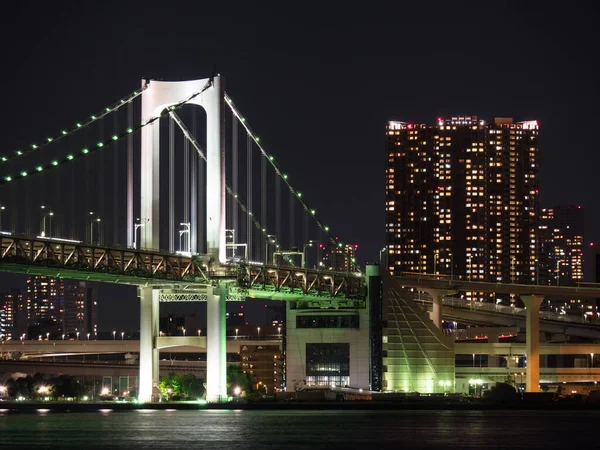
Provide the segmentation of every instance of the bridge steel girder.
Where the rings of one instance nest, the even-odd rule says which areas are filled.
[[[0,266],[7,265],[9,270],[28,273],[36,271],[31,268],[36,267],[51,269],[57,269],[61,272],[67,271],[105,274],[119,277],[124,276],[138,279],[138,284],[142,284],[141,279],[157,279],[173,281],[209,282],[199,257],[147,251],[123,247],[108,247],[78,242],[67,242],[50,238],[34,238],[16,235],[0,235]],[[18,269],[19,264],[29,269]],[[76,280],[82,276],[74,276]]]
[[[237,274],[238,286],[249,290],[258,296],[261,292],[272,293],[271,297],[275,299],[280,296],[283,301],[287,297],[319,299],[364,300],[366,293],[366,286],[364,276],[348,272],[321,271],[291,267],[269,266],[254,266],[248,265],[239,267]]]

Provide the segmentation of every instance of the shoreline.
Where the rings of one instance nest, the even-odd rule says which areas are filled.
[[[600,411],[600,403],[554,402],[536,402],[505,404],[465,403],[411,402],[399,402],[347,401],[345,402],[264,402],[208,404],[190,403],[123,403],[100,402],[96,403],[84,402],[0,402],[0,414],[21,413],[66,413],[99,412],[103,413],[112,412],[142,410],[195,410],[199,411],[208,410],[260,410],[264,411],[325,410],[383,410],[396,411],[411,410],[417,411],[424,410],[452,411],[535,410],[558,411],[579,410]]]

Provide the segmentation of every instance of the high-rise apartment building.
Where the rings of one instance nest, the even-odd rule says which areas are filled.
[[[538,217],[537,152],[539,127],[537,121],[518,122],[505,118],[496,118],[490,123],[473,116],[438,118],[435,124],[415,124],[393,121],[387,123],[386,210],[386,260],[389,273],[414,272],[440,273],[464,279],[497,282],[536,283]]]
[[[544,263],[540,265],[540,283],[551,285],[573,285],[583,280],[584,226],[584,211],[581,206],[571,205],[565,205],[552,208],[545,208],[541,210],[539,227],[540,231],[539,247],[540,261]]]
[[[43,322],[53,322],[57,323],[62,322],[64,310],[64,280],[45,276],[32,276],[27,279],[27,307],[29,324],[37,324]]]
[[[338,243],[334,244],[329,242],[324,244],[319,244],[319,268],[337,271],[352,271],[356,261],[356,253],[358,249],[358,245],[354,244],[346,244]]]
[[[4,314],[4,333],[6,339],[16,339],[27,332],[27,310],[26,303],[19,289],[13,289],[9,292],[0,294],[0,310],[2,310]]]
[[[64,286],[64,306],[62,320],[64,334],[74,335],[78,332],[83,336],[89,334],[93,337],[97,337],[97,301],[94,289],[87,282],[67,282]]]

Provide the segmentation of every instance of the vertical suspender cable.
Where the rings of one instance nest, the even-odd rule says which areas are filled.
[[[98,212],[101,218],[106,218],[105,199],[105,167],[104,160],[107,155],[110,157],[110,152],[101,152],[98,156],[100,161],[100,173],[98,183],[99,189],[100,191],[99,198]],[[100,127],[100,141],[103,142],[104,140],[104,117],[99,119]],[[97,231],[97,242],[101,245],[103,242],[102,235],[98,229]]]
[[[127,234],[127,245],[132,247],[133,243],[134,210],[134,164],[133,141],[133,134],[129,134],[127,138],[127,222],[126,226]],[[129,101],[127,107],[127,125],[130,130],[133,126],[133,114],[132,101]]]
[[[303,209],[303,238],[302,247],[302,251],[304,251],[304,245],[305,245],[309,244],[308,229],[308,213],[306,209]],[[306,258],[306,255],[303,256]]]
[[[183,212],[184,220],[182,220],[186,223],[190,222],[190,166],[189,143],[187,139],[185,139],[183,148],[184,152],[183,159],[184,164],[183,167],[183,184],[184,186],[183,191],[184,195],[183,199],[184,205],[184,214]]]
[[[200,173],[197,152],[191,150],[190,171],[191,180],[190,185],[190,228],[191,228],[189,236],[192,252],[196,253],[199,252],[199,244],[200,240],[199,233],[201,226],[199,226],[198,187],[199,183],[198,178]],[[195,133],[196,111],[195,106],[192,113],[193,126],[192,126]],[[189,140],[184,138],[186,143],[189,150]]]
[[[247,133],[247,209],[248,207],[247,228],[246,226],[247,234],[248,257],[251,261],[254,258],[252,253],[253,247],[252,237],[253,231],[253,224],[251,219],[250,214],[253,214],[252,197],[252,140],[251,136]]]
[[[239,194],[238,177],[239,177],[238,170],[238,124],[236,116],[232,112],[232,189],[234,194]],[[238,222],[238,206],[236,202],[232,201],[232,223],[231,227],[233,230],[232,243],[236,244],[235,237],[235,233],[241,233],[241,228]],[[238,254],[235,247],[233,247],[232,255],[236,255]]]
[[[113,226],[112,237],[107,241],[111,244],[120,244],[122,243],[121,239],[122,237],[119,232],[119,197],[120,187],[119,166],[120,168],[119,160],[121,153],[119,149],[121,142],[117,141],[113,150],[113,181],[112,185],[113,197]],[[114,111],[113,134],[117,134],[119,129],[119,110]]]
[[[266,157],[262,156],[261,161],[261,223],[263,228],[268,229],[267,222],[267,162]],[[260,233],[260,249],[265,248],[265,263],[268,264],[268,249],[264,246],[267,242],[264,233]]]
[[[175,215],[174,211],[175,201],[175,154],[174,131],[174,120],[169,116],[169,172],[169,183],[168,206],[168,210],[169,218],[168,216],[169,249],[170,253],[175,253]]]
[[[279,176],[275,175],[274,179],[275,183],[275,235],[280,243],[282,238],[281,233],[281,182]]]
[[[295,245],[295,225],[294,221],[295,197],[294,192],[290,190],[289,197],[289,225],[290,229],[289,242],[289,249],[290,252]]]

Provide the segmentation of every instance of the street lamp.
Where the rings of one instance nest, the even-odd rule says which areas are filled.
[[[98,236],[100,236],[100,224],[101,220],[100,216],[92,217],[95,213],[93,212],[89,212],[90,218],[91,216],[90,223],[90,243],[93,243],[93,226],[94,222],[98,223]]]
[[[437,260],[439,255],[440,254],[436,251],[433,256],[433,271],[434,275],[437,274]]]
[[[302,257],[302,268],[306,267],[305,266],[306,258],[306,247],[310,246],[311,247],[314,245],[312,244],[318,242],[314,240],[309,240],[309,242],[308,244],[304,244],[303,248]]]
[[[386,253],[387,247],[385,247],[383,248],[379,251],[379,261],[380,265],[381,265],[383,261],[383,257],[382,256],[385,251]]]
[[[2,229],[1,225],[2,211],[6,209],[6,207],[2,205],[0,205],[0,232]]]
[[[116,332],[117,331],[113,330],[113,340],[116,340]]]
[[[46,335],[46,339],[49,340],[49,334],[51,333],[47,332]]]
[[[232,257],[235,257],[236,250],[235,243],[235,229],[227,229],[225,230],[226,236],[226,242],[227,240],[227,235],[228,233],[231,235],[232,253]]]
[[[471,263],[471,259],[472,257],[473,256],[469,255],[469,281],[471,281],[471,274],[473,271],[473,267]]]
[[[238,337],[238,334],[239,330],[237,329],[235,329],[236,337],[236,341]]]
[[[89,342],[90,338],[90,333],[87,333],[87,339]]]
[[[124,332],[121,332],[122,342],[124,339]]]
[[[191,241],[190,237],[191,223],[187,222],[185,223],[180,223],[180,226],[186,227],[184,229],[180,230],[179,229],[180,245],[180,250],[183,251],[182,244],[182,238],[183,234],[187,234],[187,252],[191,254]]]
[[[511,283],[515,284],[515,266],[516,258],[514,257],[512,257],[511,262]]]
[[[76,333],[77,340],[79,340],[79,334],[80,334],[78,330]]]
[[[267,235],[267,237],[265,249],[265,265],[268,265],[268,260],[269,262],[268,255],[268,249],[269,243],[273,243],[277,242],[273,239],[277,237],[274,235]]]
[[[183,336],[185,336],[185,333],[186,331],[184,327],[182,331],[183,331]]]
[[[257,327],[257,336],[259,340],[260,338],[260,327]]]
[[[48,235],[50,235],[51,229],[51,218],[54,214],[50,209],[48,213],[43,213],[46,211],[43,211],[42,220],[42,227],[41,236],[44,237],[46,236],[46,217],[49,217],[49,230]],[[42,205],[40,209],[45,210],[46,209],[46,205]]]
[[[65,334],[63,332],[62,336],[62,340],[66,339],[65,338]]]
[[[201,336],[201,329],[198,329],[198,336]]]
[[[281,327],[278,327],[277,329],[278,331],[278,335],[281,336]]]
[[[136,238],[137,234],[137,230],[141,227],[143,227],[146,225],[143,223],[141,223],[143,219],[141,218],[137,218],[137,221],[141,222],[139,223],[134,224],[134,238],[133,247],[136,249],[138,249],[137,239]],[[141,240],[141,235],[140,238]]]

